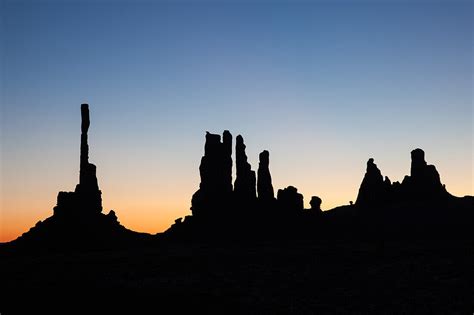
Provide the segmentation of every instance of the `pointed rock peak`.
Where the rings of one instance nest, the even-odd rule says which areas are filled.
[[[371,170],[375,168],[377,168],[377,166],[374,162],[374,160],[375,159],[371,158],[367,161],[367,171]]]
[[[383,178],[380,171],[375,163],[373,158],[370,158],[367,162],[367,166],[366,173],[370,175],[375,175],[383,180]]]
[[[386,183],[380,171],[375,163],[373,158],[370,158],[367,162],[367,169],[360,187],[356,202],[356,205],[367,206],[375,205],[384,200],[385,196]]]

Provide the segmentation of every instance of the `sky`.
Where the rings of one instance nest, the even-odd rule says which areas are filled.
[[[123,225],[133,230],[154,233],[164,231],[179,217],[190,215],[191,196],[199,187],[199,163],[204,150],[205,132],[221,133],[227,128],[235,137],[240,133],[244,138],[250,163],[255,171],[258,166],[258,153],[265,149],[270,151],[270,167],[275,191],[292,184],[304,195],[306,208],[313,195],[321,197],[323,210],[355,201],[368,159],[372,157],[383,173],[393,181],[401,181],[410,170],[410,151],[418,147],[425,150],[427,162],[436,166],[448,191],[458,196],[473,195],[473,2],[469,1],[266,1],[72,1],[0,1],[1,202],[0,221],[0,242],[16,238],[35,224],[51,215],[59,191],[73,191],[79,179],[80,103],[90,103],[91,126],[89,130],[90,161],[96,165],[105,214],[112,208]]]

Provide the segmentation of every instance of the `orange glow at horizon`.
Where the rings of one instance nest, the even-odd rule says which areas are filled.
[[[171,226],[177,218],[191,215],[190,206],[191,195],[198,186],[190,184],[188,188],[195,188],[189,195],[182,195],[175,193],[167,187],[163,193],[153,192],[151,188],[140,192],[140,189],[128,194],[119,188],[103,190],[103,214],[112,209],[116,212],[119,222],[127,228],[139,232],[154,234],[162,232]],[[2,209],[10,209],[6,212],[2,211],[0,242],[7,242],[15,239],[35,225],[37,221],[43,220],[52,215],[56,199],[57,192],[47,196],[32,192],[29,198],[19,198],[20,192],[3,199]],[[336,177],[331,180],[327,179],[325,184],[333,190],[319,195],[323,200],[322,206],[323,210],[328,210],[341,205],[348,205],[350,200],[355,202],[359,182],[362,180],[363,172],[359,179],[352,181],[357,184],[353,191],[343,191],[339,190],[341,178]],[[306,208],[312,195],[308,191],[321,191],[321,189],[309,189],[311,183],[301,181],[300,186],[296,185],[300,192],[304,194]],[[469,191],[464,187],[454,183],[446,186],[454,195],[463,196],[455,192]],[[344,199],[340,196],[353,196]],[[277,187],[274,187],[276,195]],[[148,196],[155,196],[155,199]]]
[[[455,196],[474,195],[472,1],[419,1],[408,8],[406,1],[361,1],[356,5],[342,1],[307,1],[303,4],[238,1],[212,1],[198,5],[169,1],[109,1],[27,1],[2,1],[0,39],[2,60],[0,69],[0,242],[10,241],[52,215],[58,191],[73,191],[79,180],[79,160],[81,125],[80,103],[90,103],[89,161],[97,166],[97,179],[102,194],[103,214],[113,209],[122,225],[136,231],[154,233],[165,231],[177,218],[189,215],[192,195],[199,187],[199,166],[204,149],[205,132],[219,133],[229,129],[234,139],[240,134],[244,137],[249,164],[257,172],[259,153],[268,149],[274,191],[293,185],[303,195],[306,209],[312,196],[321,197],[323,211],[355,201],[369,158],[373,158],[382,174],[392,181],[402,181],[410,172],[410,151],[418,147],[425,151],[426,162],[436,167],[448,191]],[[235,149],[233,175],[235,181]]]

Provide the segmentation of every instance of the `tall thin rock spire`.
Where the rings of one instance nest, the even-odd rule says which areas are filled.
[[[79,184],[86,185],[87,181],[87,177],[89,166],[89,158],[88,153],[89,155],[88,136],[88,131],[90,124],[89,112],[89,108],[88,104],[81,104],[81,119],[82,117],[81,126],[81,136],[80,159],[80,177]]]

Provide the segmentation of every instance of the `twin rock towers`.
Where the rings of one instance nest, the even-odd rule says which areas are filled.
[[[192,197],[192,212],[194,217],[209,218],[216,215],[221,216],[227,213],[243,213],[255,210],[272,209],[296,213],[303,210],[303,195],[299,194],[296,188],[290,186],[282,190],[278,190],[277,198],[275,199],[271,175],[269,169],[269,152],[265,150],[259,154],[259,165],[257,175],[248,162],[243,138],[240,134],[236,137],[235,154],[236,178],[232,185],[232,169],[233,165],[232,154],[232,134],[226,130],[221,137],[216,134],[206,133],[205,152],[202,158],[199,170],[201,179],[200,188]],[[316,213],[320,211],[321,200],[317,197],[313,197],[311,210]]]

